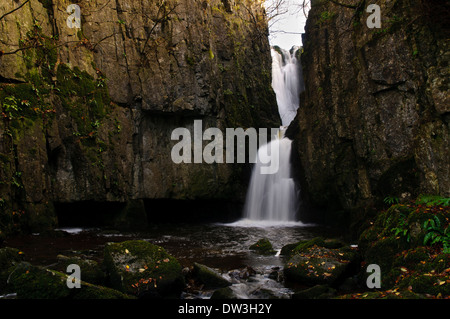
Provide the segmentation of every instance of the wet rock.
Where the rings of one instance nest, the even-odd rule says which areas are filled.
[[[25,262],[22,262],[15,267],[10,276],[8,283],[13,291],[17,293],[17,299],[128,299],[132,297],[110,288],[94,285],[81,281],[80,288],[68,288],[67,283],[68,275],[57,271],[35,266]]]
[[[104,265],[109,276],[112,287],[120,291],[143,298],[178,297],[185,285],[182,268],[178,261],[161,247],[142,240],[132,240],[119,243],[108,243],[105,248],[104,253]]]
[[[278,281],[282,281],[280,279],[280,274],[279,270],[273,270],[268,276],[269,280],[270,279]]]
[[[257,241],[257,242],[249,247],[249,249],[259,254],[264,255],[274,255],[276,252],[273,248],[271,243],[270,242],[267,238],[263,238]]]
[[[204,288],[220,288],[230,286],[231,282],[226,279],[219,273],[213,269],[204,265],[198,263],[194,263],[193,270],[193,274],[194,278],[204,285]]]
[[[211,299],[238,299],[237,296],[233,290],[229,287],[225,287],[215,290],[211,297]]]

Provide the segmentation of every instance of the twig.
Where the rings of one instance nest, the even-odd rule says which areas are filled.
[[[1,20],[6,16],[13,13],[14,12],[18,10],[24,6],[24,5],[30,1],[31,0],[26,0],[25,2],[20,5],[20,6],[15,9],[14,9],[11,11],[4,14],[0,17],[0,21]]]

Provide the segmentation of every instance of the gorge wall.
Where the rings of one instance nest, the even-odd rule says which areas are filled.
[[[450,197],[450,152],[449,39],[448,1],[415,1],[403,0],[381,1],[317,1],[313,1],[304,33],[302,61],[305,86],[296,120],[289,129],[289,134],[293,137],[296,150],[294,157],[298,165],[297,177],[301,185],[303,197],[320,211],[329,211],[325,215],[326,220],[346,220],[350,216],[353,223],[360,225],[367,222],[364,213],[387,197],[394,198],[412,198],[422,193]],[[370,3],[378,4],[381,9],[381,28],[369,29],[365,23],[370,14],[365,11]]]
[[[69,209],[71,203],[95,203],[102,202],[117,203],[117,206],[103,206],[106,214],[118,209],[117,223],[126,226],[131,222],[127,215],[137,215],[137,226],[143,222],[143,210],[152,209],[150,199],[208,200],[243,201],[248,180],[244,164],[174,164],[170,156],[172,147],[176,142],[170,139],[173,128],[186,127],[192,131],[194,119],[203,119],[203,128],[250,127],[279,127],[275,96],[271,88],[271,60],[266,17],[261,1],[237,0],[191,0],[171,1],[105,0],[41,0],[19,1],[7,0],[0,3],[0,102],[3,114],[0,123],[0,203],[1,209],[0,230],[7,233],[17,230],[37,231],[55,226],[57,222],[55,209]],[[81,8],[81,29],[67,27],[67,9],[72,2]],[[81,213],[88,206],[79,206],[77,212]]]

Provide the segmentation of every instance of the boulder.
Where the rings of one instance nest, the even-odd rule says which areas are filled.
[[[285,266],[283,271],[286,281],[294,282],[309,285],[325,284],[332,285],[342,280],[349,271],[351,266],[354,265],[358,255],[354,250],[349,247],[335,248],[327,248],[314,244],[313,246],[304,248],[295,248],[292,257],[290,257]]]
[[[193,270],[193,274],[194,278],[204,285],[204,288],[221,288],[226,287],[231,285],[231,282],[226,279],[219,273],[213,269],[204,265],[198,263],[194,263]]]
[[[292,299],[328,299],[334,297],[336,293],[336,290],[326,285],[317,285],[310,288],[302,290],[297,292],[292,295]]]
[[[86,282],[97,285],[104,285],[106,281],[106,277],[105,273],[100,266],[97,261],[80,256],[71,256],[57,255],[58,261],[57,265],[50,267],[55,270],[63,272],[66,272],[67,266],[74,264],[80,266],[81,274],[81,279]]]
[[[259,254],[264,255],[274,255],[276,252],[273,248],[271,243],[270,242],[267,238],[263,238],[257,241],[257,242],[249,247],[249,249]]]
[[[105,248],[104,253],[104,264],[106,271],[109,276],[111,286],[117,290],[143,298],[179,297],[185,285],[184,278],[181,265],[174,257],[169,254],[161,247],[142,240],[132,240],[118,243],[108,243]]]
[[[280,255],[285,256],[291,257],[297,252],[306,249],[315,245],[320,246],[326,248],[334,249],[343,247],[344,243],[337,239],[329,238],[330,239],[325,239],[321,237],[316,237],[309,240],[302,240],[296,243],[284,245],[280,251]]]
[[[10,274],[14,268],[16,264],[20,263],[23,259],[23,253],[19,250],[15,248],[8,247],[0,248],[0,294],[8,293],[11,290],[7,286],[7,281]]]
[[[25,261],[16,266],[9,277],[8,284],[13,291],[17,293],[17,298],[22,299],[128,299],[131,297],[116,290],[110,288],[94,285],[86,282],[80,281],[80,288],[69,288],[67,284],[68,275],[57,271],[31,265]]]

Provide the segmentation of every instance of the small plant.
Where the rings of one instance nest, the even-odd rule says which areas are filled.
[[[229,90],[231,89],[227,89],[225,90],[224,91],[224,95],[233,95],[233,91]]]
[[[400,218],[399,224],[398,226],[391,229],[391,232],[393,232],[395,236],[399,236],[399,235],[406,238],[406,240],[409,244],[411,238],[410,233],[409,227],[407,223],[407,221],[406,223],[403,217],[401,220]]]
[[[450,231],[448,226],[444,229],[440,220],[438,216],[434,215],[432,219],[431,218],[427,220],[423,223],[423,227],[426,233],[424,240],[424,245],[431,244],[429,245],[439,244],[443,244],[443,253],[450,253]]]
[[[320,14],[320,18],[318,22],[319,25],[321,25],[330,20],[335,16],[335,13],[333,12],[325,11]]]
[[[385,197],[383,201],[385,201],[383,202],[389,205],[397,204],[399,202],[399,198],[394,196],[388,196],[386,197]]]
[[[449,207],[450,205],[450,197],[445,198],[441,196],[435,195],[420,195],[416,202],[417,205],[422,204],[424,204],[428,206],[436,206],[440,205],[445,207]]]
[[[18,114],[21,110],[19,103],[16,98],[17,97],[11,96],[7,97],[6,97],[3,103],[3,110],[6,117],[11,120],[12,119],[15,117],[15,114]]]

